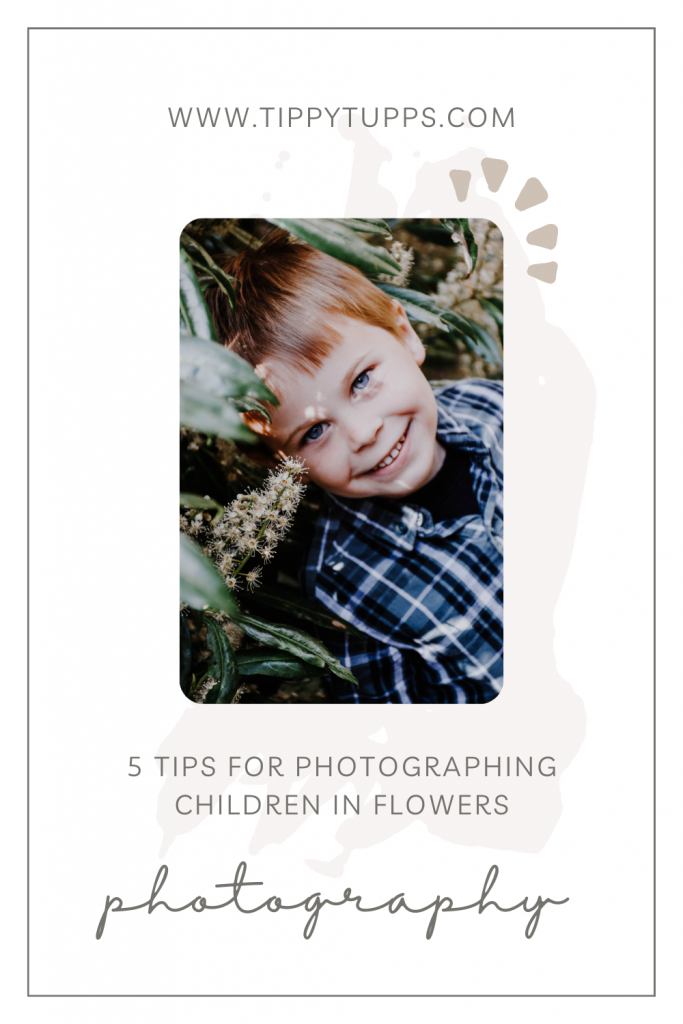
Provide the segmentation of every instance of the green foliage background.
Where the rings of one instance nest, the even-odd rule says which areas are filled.
[[[263,566],[263,584],[237,601],[209,558],[207,540],[211,526],[221,518],[224,508],[240,494],[261,486],[267,473],[244,454],[258,440],[242,419],[241,412],[258,409],[268,416],[262,401],[278,402],[246,362],[216,343],[214,327],[204,299],[207,288],[220,288],[232,305],[239,300],[238,286],[216,262],[245,246],[256,247],[276,227],[363,271],[377,286],[399,300],[428,351],[423,370],[436,383],[472,376],[501,379],[503,363],[503,243],[499,228],[485,220],[325,220],[203,219],[188,223],[180,239],[180,505],[184,518],[202,516],[193,539],[181,533],[181,583],[180,684],[186,696],[203,703],[263,702],[290,703],[329,701],[325,677],[331,673],[353,679],[326,647],[325,638],[346,628],[362,642],[360,634],[333,618],[321,604],[303,600],[296,580],[320,505],[321,493],[310,483],[292,525],[271,563]]]

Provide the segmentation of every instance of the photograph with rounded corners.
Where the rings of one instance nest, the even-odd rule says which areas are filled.
[[[180,686],[187,699],[200,704],[422,703],[483,704],[495,699],[503,684],[503,242],[499,227],[485,219],[217,219],[192,220],[180,235]]]

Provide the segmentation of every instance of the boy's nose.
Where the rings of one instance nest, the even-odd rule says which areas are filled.
[[[383,425],[383,420],[379,417],[364,418],[359,416],[354,416],[347,426],[347,430],[350,444],[354,452],[358,452],[370,445],[374,443]]]

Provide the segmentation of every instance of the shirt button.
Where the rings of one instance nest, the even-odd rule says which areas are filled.
[[[408,531],[408,527],[405,522],[401,521],[396,524],[395,529],[396,533],[401,536],[405,535]]]

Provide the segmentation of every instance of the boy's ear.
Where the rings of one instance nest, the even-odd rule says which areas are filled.
[[[420,365],[424,362],[426,355],[426,351],[423,344],[413,328],[403,308],[398,300],[393,300],[397,315],[398,326],[403,339],[418,365]]]

